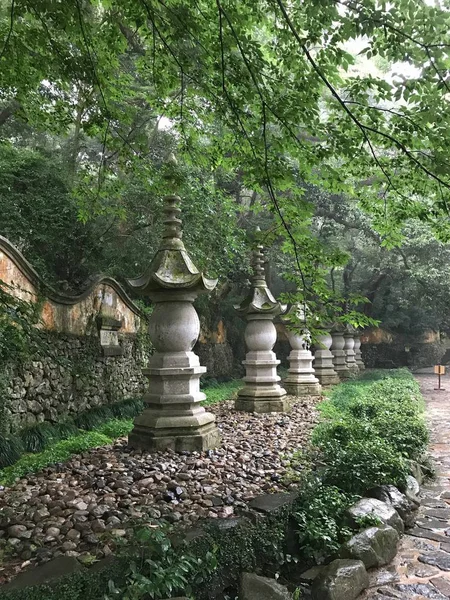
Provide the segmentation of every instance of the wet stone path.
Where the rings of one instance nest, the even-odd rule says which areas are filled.
[[[371,574],[371,587],[361,596],[361,600],[390,600],[394,599],[409,600],[445,600],[450,598],[450,377],[443,377],[442,386],[446,391],[435,391],[436,376],[430,375],[417,375],[426,403],[426,413],[431,435],[430,451],[437,473],[436,480],[423,486],[420,495],[422,502],[415,527],[408,530],[401,540],[397,556],[390,565]]]

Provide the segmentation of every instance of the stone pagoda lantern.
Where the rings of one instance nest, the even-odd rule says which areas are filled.
[[[331,327],[323,326],[321,329],[325,332],[317,337],[317,341],[314,345],[314,365],[315,373],[320,382],[323,387],[330,386],[339,383],[339,378],[334,368],[333,361],[333,356],[330,350],[332,343],[332,337],[330,333]]]
[[[355,360],[358,367],[360,371],[365,369],[365,365],[362,358],[361,347],[361,333],[360,333],[356,331],[354,334],[354,344]]]
[[[333,362],[334,368],[340,379],[345,379],[350,377],[350,371],[347,363],[345,347],[344,330],[340,329],[338,325],[331,331],[332,341],[331,352],[333,356]]]
[[[345,346],[346,359],[348,370],[349,368],[350,373],[355,374],[359,372],[359,368],[356,362],[354,347],[354,332],[353,328],[348,328],[344,334]]]
[[[262,246],[258,245],[253,254],[253,264],[254,274],[251,280],[251,288],[247,296],[235,310],[248,321],[245,333],[245,339],[248,351],[243,362],[246,371],[243,388],[239,391],[235,404],[236,410],[261,413],[276,412],[286,412],[289,408],[286,391],[279,384],[280,378],[277,374],[277,367],[280,362],[272,350],[277,338],[277,332],[273,322],[274,318],[286,311],[286,306],[276,301],[267,285],[263,265],[264,261]]]
[[[288,370],[288,377],[282,382],[288,394],[296,396],[321,395],[321,386],[319,381],[315,375],[315,371],[312,366],[313,356],[309,348],[309,344],[310,336],[309,331],[305,330],[301,333],[299,329],[291,329],[287,326],[287,336],[292,349],[288,359],[290,366]],[[282,318],[285,322],[300,321],[304,320],[304,311],[301,306],[297,304],[292,306],[286,315]]]
[[[207,279],[194,265],[183,244],[179,205],[180,199],[177,195],[170,194],[164,197],[165,228],[161,244],[148,269],[141,277],[128,281],[129,285],[138,293],[151,299],[155,306],[149,321],[149,333],[155,349],[144,372],[149,380],[149,389],[144,396],[145,408],[143,413],[135,419],[134,427],[128,438],[130,447],[151,450],[200,451],[216,447],[221,439],[213,415],[205,410],[200,404],[205,398],[199,387],[201,374],[206,373],[206,367],[200,366],[199,358],[192,350],[198,338],[200,330],[199,318],[193,304],[198,295],[209,292],[216,286],[217,280]],[[176,161],[172,154],[166,166],[167,172],[166,181],[174,190],[176,183]]]

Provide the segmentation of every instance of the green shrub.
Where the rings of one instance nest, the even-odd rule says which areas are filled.
[[[94,408],[79,414],[75,417],[74,422],[78,429],[84,430],[88,431],[100,426],[106,421],[113,418],[113,413],[110,407],[106,406]]]
[[[133,420],[129,419],[125,420],[114,419],[105,423],[99,427],[96,431],[112,439],[126,436],[132,430],[133,426]]]
[[[144,407],[144,401],[140,398],[133,398],[121,402],[113,404],[109,407],[112,413],[113,417],[121,419],[132,419],[143,411]]]
[[[20,436],[25,452],[37,453],[42,451],[51,443],[59,439],[60,439],[58,429],[50,423],[44,422],[21,431]]]
[[[0,468],[8,467],[14,463],[19,459],[23,452],[23,448],[22,443],[20,438],[15,436],[5,436],[7,437],[0,436]]]
[[[63,440],[68,438],[79,433],[79,431],[74,422],[72,418],[54,425],[56,432],[57,439]]]
[[[229,382],[206,387],[202,390],[206,395],[206,399],[201,403],[205,406],[216,404],[233,398],[236,394],[237,390],[242,386],[241,382],[233,380]]]
[[[385,484],[391,484],[401,488],[405,487],[406,477],[409,472],[407,460],[401,456],[391,444],[384,440],[375,438],[360,440],[350,440],[347,444],[343,445],[337,440],[328,443],[320,447],[320,457],[325,465],[322,471],[324,484],[337,486],[342,490],[348,493],[363,495],[372,487]]]
[[[296,521],[300,548],[305,556],[317,558],[335,552],[344,541],[351,536],[351,531],[346,524],[346,510],[356,501],[357,497],[344,492],[336,486],[325,484],[318,476],[310,476],[303,483],[299,497],[294,506],[293,517]]]

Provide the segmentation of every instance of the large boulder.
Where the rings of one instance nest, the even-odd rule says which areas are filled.
[[[355,600],[363,590],[369,586],[369,578],[362,561],[345,559],[337,559],[325,567],[315,579],[312,586],[311,593],[312,600]]]
[[[243,573],[241,576],[239,594],[239,600],[292,600],[292,596],[288,591],[286,587],[280,584],[274,579],[262,577],[252,573]]]
[[[393,559],[396,554],[399,537],[398,531],[388,525],[384,525],[379,527],[371,527],[362,531],[351,538],[341,549],[341,556],[344,558],[349,558],[362,561],[367,569],[374,567],[380,567],[387,564]]]
[[[382,485],[371,489],[367,495],[373,498],[375,498],[392,506],[396,510],[403,521],[406,527],[413,527],[416,519],[419,504],[414,502],[392,485]]]
[[[358,528],[365,517],[375,517],[382,523],[390,526],[397,530],[399,533],[403,533],[404,529],[404,525],[402,520],[396,510],[390,505],[374,498],[363,498],[349,508],[347,512],[352,526]]]

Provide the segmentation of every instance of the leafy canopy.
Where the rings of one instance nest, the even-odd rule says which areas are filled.
[[[298,3],[287,0],[86,0],[5,0],[1,9],[0,89],[5,113],[13,112],[49,131],[64,132],[77,120],[77,127],[101,142],[96,168],[86,164],[81,184],[92,210],[109,202],[109,194],[120,193],[120,173],[142,171],[148,178],[156,175],[148,166],[147,137],[131,134],[137,113],[143,106],[154,119],[168,118],[184,163],[205,169],[239,173],[245,186],[267,197],[277,225],[264,239],[269,243],[274,235],[284,237],[283,250],[294,257],[298,300],[307,300],[313,309],[333,309],[343,301],[326,290],[325,275],[333,261],[343,259],[328,255],[308,231],[313,207],[304,197],[304,182],[355,198],[371,214],[382,244],[389,247],[401,242],[401,223],[410,217],[425,220],[442,240],[449,240],[448,118],[450,23],[449,1],[431,6],[421,0],[306,0]],[[361,68],[361,60],[376,62],[383,69]],[[117,157],[113,171],[109,167],[107,151]]]

